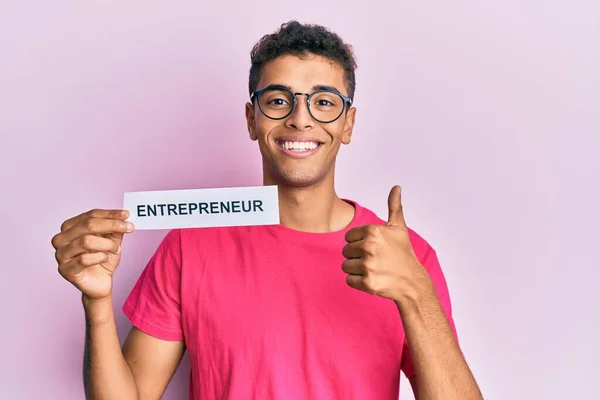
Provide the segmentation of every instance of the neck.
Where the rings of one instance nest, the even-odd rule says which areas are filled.
[[[335,232],[343,229],[350,223],[354,216],[355,207],[339,198],[335,192],[332,178],[323,181],[307,187],[292,187],[279,184],[278,186],[280,217],[281,224],[295,230],[306,232],[318,233]]]

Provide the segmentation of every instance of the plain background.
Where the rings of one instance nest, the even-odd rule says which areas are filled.
[[[121,207],[124,191],[256,185],[261,183],[258,146],[248,139],[244,117],[250,49],[259,38],[290,19],[326,24],[354,46],[358,59],[356,103],[358,120],[352,144],[342,149],[339,159],[337,191],[386,217],[386,197],[393,184],[402,184],[407,221],[437,249],[449,284],[462,346],[487,399],[590,399],[597,391],[600,322],[598,234],[600,116],[600,4],[597,0],[569,1],[335,2],[72,1],[32,2],[3,0],[0,6],[0,140],[2,288],[2,328],[0,332],[0,399],[82,399],[81,372],[84,325],[79,293],[58,275],[50,241],[64,219],[92,208]],[[137,232],[126,239],[123,262],[116,277],[115,298],[119,330],[123,338],[129,327],[119,308],[165,232]],[[186,359],[163,398],[181,399],[187,396],[189,364]],[[403,377],[402,399],[413,398]]]

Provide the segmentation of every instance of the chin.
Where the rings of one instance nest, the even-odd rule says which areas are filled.
[[[294,187],[298,187],[298,188],[311,186],[319,183],[323,181],[327,174],[319,171],[306,169],[302,170],[298,169],[290,170],[282,168],[274,168],[270,170],[269,176],[274,183],[284,186]]]
[[[271,151],[263,152],[263,174],[265,182],[284,186],[302,188],[321,184],[324,181],[328,180],[329,177],[333,177],[335,161],[328,160],[325,154],[317,153],[305,158],[295,159],[285,155],[278,149],[267,149]]]

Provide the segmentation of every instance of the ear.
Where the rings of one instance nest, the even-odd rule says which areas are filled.
[[[247,127],[249,134],[250,139],[256,142],[257,138],[257,137],[255,129],[255,109],[253,104],[249,102],[245,104],[245,114],[247,122]]]
[[[343,130],[342,138],[341,142],[345,145],[350,144],[352,135],[355,121],[356,109],[357,108],[353,107],[348,110]]]

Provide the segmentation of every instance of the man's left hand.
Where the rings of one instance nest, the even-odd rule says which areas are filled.
[[[389,216],[386,225],[369,225],[353,228],[346,233],[345,238],[348,243],[343,248],[342,253],[346,259],[342,263],[342,270],[348,274],[346,281],[348,285],[354,288],[399,302],[406,298],[416,296],[423,291],[431,288],[431,282],[426,271],[417,258],[410,241],[408,229],[405,220],[401,200],[401,190],[400,186],[394,186],[390,192],[388,199]]]

